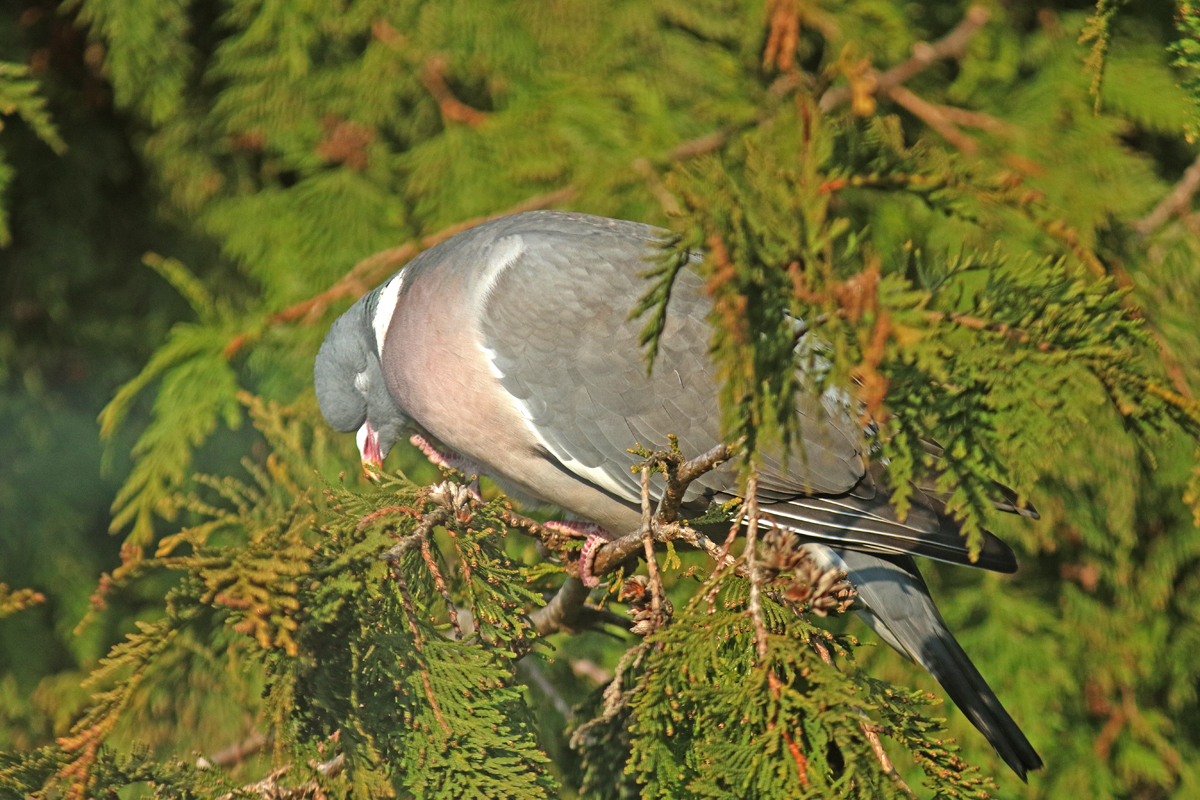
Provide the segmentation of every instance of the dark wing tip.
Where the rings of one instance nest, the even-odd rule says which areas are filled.
[[[983,531],[983,543],[974,566],[1000,573],[1007,574],[1015,573],[1018,568],[1018,563],[1014,553],[1009,545],[988,531]]]
[[[1031,744],[949,631],[943,628],[927,638],[921,650],[921,662],[944,688],[958,707],[984,736],[1002,759],[1023,782],[1028,782],[1027,772],[1043,767],[1042,760]]]

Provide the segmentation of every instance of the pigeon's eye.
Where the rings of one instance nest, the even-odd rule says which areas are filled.
[[[360,372],[355,375],[354,384],[357,390],[364,395],[368,392],[370,384],[369,378],[366,372]]]

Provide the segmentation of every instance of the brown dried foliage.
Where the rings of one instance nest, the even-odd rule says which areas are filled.
[[[368,146],[376,140],[376,132],[373,128],[351,121],[338,119],[328,115],[322,122],[326,132],[325,138],[316,146],[316,154],[329,163],[341,163],[348,167],[357,171],[364,171],[368,165]]]

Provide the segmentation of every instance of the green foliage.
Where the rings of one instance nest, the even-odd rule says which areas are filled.
[[[264,468],[246,463],[254,481],[203,479],[212,499],[191,495],[182,504],[197,522],[162,542],[157,555],[127,569],[121,580],[134,582],[164,569],[182,577],[167,596],[164,618],[140,626],[110,653],[88,680],[97,693],[63,740],[53,780],[72,795],[149,780],[158,772],[121,768],[117,784],[102,760],[113,757],[102,749],[146,681],[170,679],[161,667],[185,635],[216,644],[230,632],[245,637],[246,668],[266,677],[263,712],[273,724],[277,750],[304,756],[332,735],[344,755],[346,779],[327,788],[345,797],[375,797],[386,787],[430,797],[546,797],[552,785],[519,689],[513,687],[514,659],[527,651],[530,633],[521,611],[539,596],[525,588],[525,571],[502,553],[497,502],[460,524],[402,476],[365,495],[340,487],[318,491],[305,464],[312,406],[302,415],[245,396],[257,425],[275,452]],[[48,777],[25,760],[0,773],[0,790],[29,791]],[[184,795],[213,785],[205,776],[184,771],[165,782]],[[453,614],[469,614],[469,631],[454,618],[455,640],[444,639],[447,627],[430,621],[430,610]],[[444,520],[449,552],[429,545],[435,521]]]
[[[1175,57],[1172,65],[1183,71],[1185,76],[1183,87],[1192,99],[1194,116],[1200,112],[1200,12],[1192,3],[1182,0],[1178,4],[1177,24],[1179,39],[1169,46]],[[1192,136],[1196,136],[1196,119],[1193,120],[1190,130]]]
[[[777,628],[768,636],[765,657],[757,660],[753,626],[746,613],[747,581],[725,579],[726,597],[718,610],[693,602],[671,625],[649,638],[638,691],[633,700],[632,765],[645,797],[824,797],[844,793],[865,797],[907,797],[909,793],[881,767],[864,736],[863,721],[877,726],[878,733],[904,743],[921,765],[935,797],[987,797],[988,785],[938,740],[939,731],[919,711],[932,700],[927,696],[895,689],[855,671],[849,650],[855,642],[835,639],[770,601],[764,612]],[[849,672],[824,662],[818,652],[833,650],[850,660]]]
[[[45,99],[38,92],[38,82],[32,77],[28,68],[23,65],[0,61],[0,116],[16,115],[31,128],[39,139],[57,153],[62,153],[66,146],[55,129],[45,106]],[[12,240],[7,213],[0,210],[0,248],[9,245]],[[13,170],[5,159],[0,161],[0,193],[5,192],[13,178]],[[0,130],[4,126],[0,120]]]
[[[1098,0],[1094,13],[1088,20],[1079,38],[1079,44],[1092,43],[1091,50],[1085,62],[1086,69],[1092,73],[1092,81],[1090,91],[1095,100],[1095,110],[1099,112],[1101,100],[1101,90],[1112,34],[1112,26],[1114,19],[1128,0]]]

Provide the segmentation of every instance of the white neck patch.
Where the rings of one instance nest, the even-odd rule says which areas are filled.
[[[493,244],[491,251],[488,256],[486,268],[479,282],[480,287],[477,301],[481,306],[486,303],[497,281],[502,273],[519,259],[526,249],[521,235],[513,234],[502,238]]]
[[[372,322],[376,338],[377,349],[381,359],[387,332],[395,312],[398,299],[399,292],[403,285],[404,271],[401,271],[385,284],[380,294]]]

